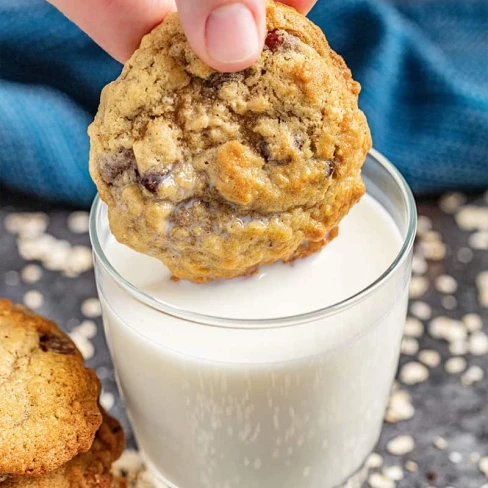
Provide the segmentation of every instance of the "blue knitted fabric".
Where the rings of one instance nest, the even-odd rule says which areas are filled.
[[[368,117],[376,147],[396,164],[416,192],[435,192],[447,189],[472,189],[488,187],[488,0],[412,0],[390,3],[385,0],[320,0],[310,16],[325,32],[332,47],[342,55],[363,87],[360,104]],[[0,185],[50,199],[87,206],[96,192],[87,172],[89,144],[86,129],[96,110],[101,88],[120,73],[120,66],[44,0],[0,0]]]

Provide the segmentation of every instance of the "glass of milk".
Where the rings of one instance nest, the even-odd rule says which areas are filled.
[[[116,242],[109,229],[106,206],[96,199],[91,216],[91,236],[95,256],[96,276],[107,338],[120,386],[141,452],[158,485],[176,488],[360,488],[366,476],[365,462],[378,440],[389,394],[396,369],[406,312],[416,218],[414,199],[403,178],[383,156],[372,150],[362,170],[368,193],[340,224],[339,237],[317,254],[290,264],[279,263],[262,268],[255,276],[201,285],[171,281],[169,271],[157,260],[137,253]]]

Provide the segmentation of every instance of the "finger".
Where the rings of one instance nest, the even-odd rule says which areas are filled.
[[[317,2],[319,0],[280,0],[282,4],[283,3],[293,7],[298,11],[304,14],[308,13],[313,7]]]
[[[260,55],[263,46],[265,34],[265,0],[176,0],[182,26],[192,47],[204,62],[219,71],[232,72],[243,70],[253,64]]]
[[[174,0],[48,0],[82,29],[117,60],[124,63],[139,45],[142,37],[163,20],[168,13],[176,9]]]

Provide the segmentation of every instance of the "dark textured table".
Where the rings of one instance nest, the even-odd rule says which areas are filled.
[[[488,375],[488,273],[488,193],[469,196],[455,194],[419,202],[419,231],[416,245],[410,309],[398,375],[382,436],[375,456],[369,459],[373,470],[369,483],[372,488],[425,488],[488,488]],[[57,322],[70,333],[86,357],[88,365],[95,369],[103,384],[102,402],[113,415],[121,419],[128,434],[128,446],[135,447],[115,383],[112,366],[105,344],[90,259],[87,214],[68,208],[32,201],[0,189],[0,296],[24,303]]]

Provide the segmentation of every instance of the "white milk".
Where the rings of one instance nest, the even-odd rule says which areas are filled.
[[[408,259],[389,279],[353,306],[331,315],[289,327],[257,329],[255,323],[234,323],[229,327],[207,326],[167,315],[136,300],[100,267],[97,276],[106,330],[119,381],[139,444],[149,465],[171,484],[179,488],[335,488],[359,470],[376,443],[396,366],[406,310],[409,267]],[[118,244],[111,235],[102,245],[111,264],[128,281],[141,290],[180,309],[214,316],[238,319],[270,319],[313,312],[351,297],[377,280],[392,264],[401,249],[401,236],[389,214],[371,196],[366,196],[341,223],[339,237],[318,254],[291,264],[280,263],[264,268],[256,276],[205,285],[171,281],[169,274],[161,263]],[[354,488],[361,485],[359,479],[346,486]]]

